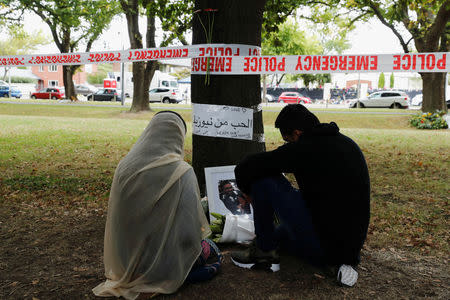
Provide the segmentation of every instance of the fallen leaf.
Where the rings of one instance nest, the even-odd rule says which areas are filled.
[[[38,279],[37,279],[35,280],[34,281],[33,279],[32,284],[35,285],[40,282],[39,281]]]

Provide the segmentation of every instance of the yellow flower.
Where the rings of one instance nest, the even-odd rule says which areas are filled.
[[[429,111],[428,116],[431,116],[433,114],[430,112]]]

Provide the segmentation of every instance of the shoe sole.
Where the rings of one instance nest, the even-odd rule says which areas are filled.
[[[273,264],[267,263],[263,263],[257,264],[253,263],[247,264],[241,263],[236,261],[232,258],[231,257],[232,262],[236,265],[242,268],[253,269],[261,269],[273,272],[276,272],[280,270],[280,264],[272,263]]]

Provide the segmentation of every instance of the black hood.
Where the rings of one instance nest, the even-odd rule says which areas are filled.
[[[324,136],[328,136],[337,135],[339,132],[339,128],[335,122],[330,122],[332,123],[321,123],[317,125],[310,130],[304,133],[305,135]]]

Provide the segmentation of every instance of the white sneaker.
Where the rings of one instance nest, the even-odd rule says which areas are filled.
[[[338,271],[337,278],[338,282],[343,285],[346,286],[351,287],[356,283],[358,278],[358,274],[356,270],[354,270],[352,266],[343,264],[344,265],[341,265]]]

